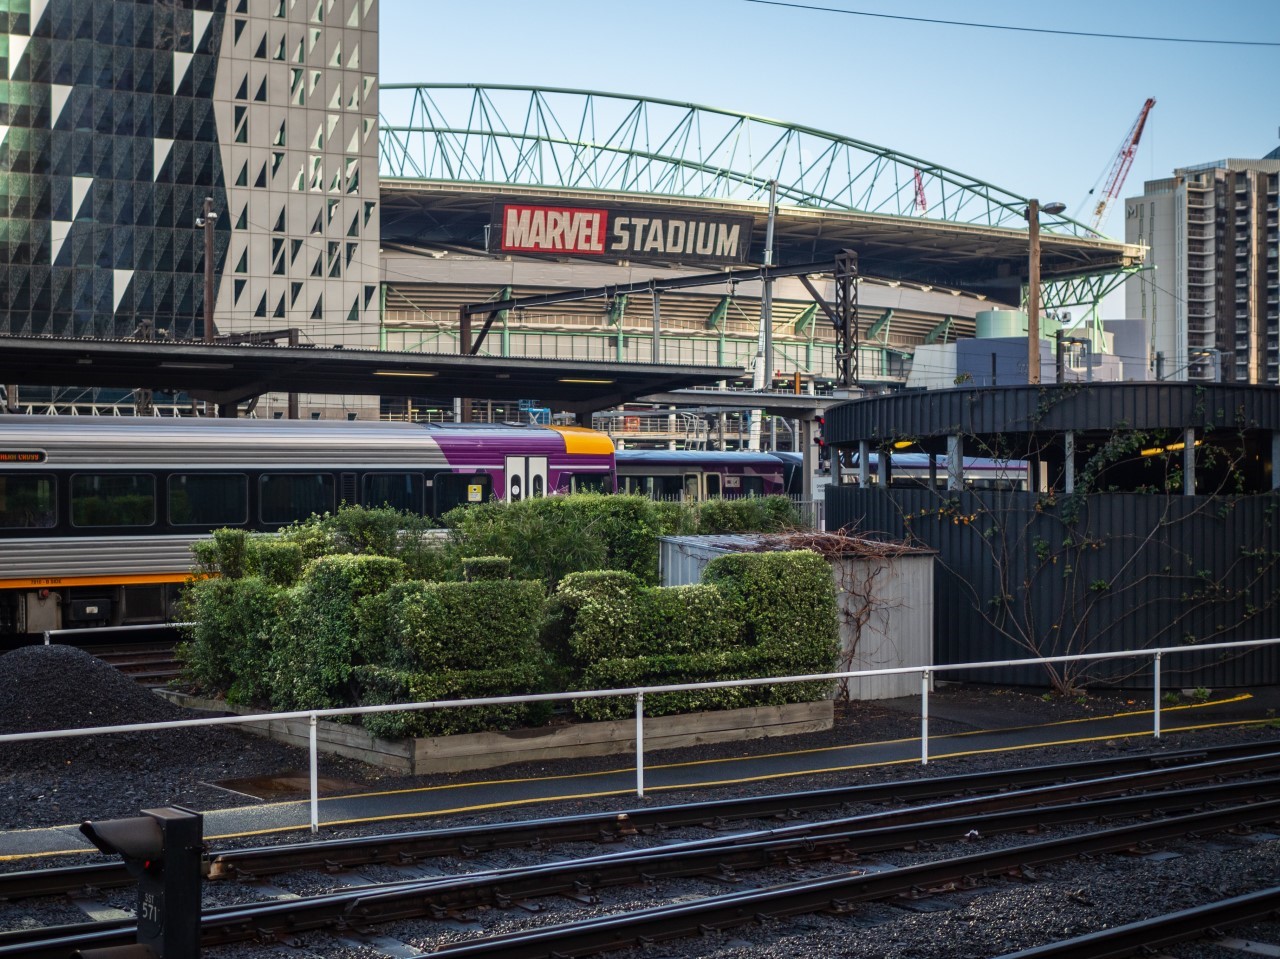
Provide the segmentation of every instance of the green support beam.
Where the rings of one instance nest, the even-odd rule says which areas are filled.
[[[926,336],[923,342],[927,344],[938,343],[948,343],[953,324],[953,316],[946,316],[943,320],[933,327]]]
[[[882,314],[871,326],[867,331],[866,336],[867,340],[876,339],[887,345],[891,322],[895,312],[891,309],[886,309]]]
[[[793,331],[795,335],[801,335],[812,328],[819,306],[815,303],[810,303],[796,315]]]
[[[720,330],[727,316],[730,304],[730,297],[726,295],[721,298],[709,314],[705,323],[705,328],[709,330]]]

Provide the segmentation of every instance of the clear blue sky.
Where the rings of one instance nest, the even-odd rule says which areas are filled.
[[[913,154],[1024,195],[1066,202],[1076,219],[1091,220],[1081,201],[1109,167],[1147,96],[1157,100],[1122,196],[1140,193],[1142,180],[1169,175],[1175,167],[1230,157],[1258,158],[1280,144],[1280,47],[1243,47],[1044,35],[907,22],[768,6],[737,0],[472,0],[380,0],[381,82],[464,82],[572,87],[689,101],[808,125]],[[1071,4],[1006,0],[797,0],[821,6],[912,16],[1075,31],[1280,42],[1280,0],[1232,0],[1214,5],[1188,0],[1078,0]],[[1117,201],[1102,229],[1123,236],[1123,204]]]

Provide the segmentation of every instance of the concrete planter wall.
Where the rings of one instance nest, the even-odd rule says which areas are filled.
[[[323,721],[317,724],[317,742],[320,752],[343,756],[411,775],[484,769],[514,763],[618,754],[635,754],[635,721],[631,719],[391,741],[377,738],[357,726]],[[780,705],[657,717],[645,720],[645,752],[710,743],[793,735],[830,729],[834,723],[832,701]],[[253,733],[306,749],[309,742],[309,722],[299,719],[245,724]],[[246,715],[256,711],[166,690],[157,690],[164,698],[188,708]]]

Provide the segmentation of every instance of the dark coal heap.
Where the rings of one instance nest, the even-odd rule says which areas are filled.
[[[101,660],[78,648],[62,645],[42,645],[19,648],[0,656],[0,734],[172,721],[194,718],[198,715],[163,700]],[[227,748],[228,730],[196,728],[139,733],[112,734],[0,744],[0,771],[128,764],[152,769],[189,762],[211,749]]]

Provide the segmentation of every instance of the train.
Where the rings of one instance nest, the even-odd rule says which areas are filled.
[[[345,504],[390,507],[437,519],[458,505],[587,491],[640,493],[656,499],[695,500],[799,492],[799,455],[706,451],[615,451],[608,435],[581,427],[233,419],[0,415],[0,640],[36,638],[47,630],[152,624],[173,620],[180,587],[190,574],[190,544],[223,526],[269,532]]]
[[[618,491],[664,500],[696,500],[800,493],[797,485],[800,478],[788,456],[797,454],[743,451],[683,450],[620,450],[615,454]]]
[[[437,518],[458,505],[584,491],[612,492],[616,487],[613,443],[606,435],[584,428],[457,424],[234,419],[26,416],[0,415],[0,637],[41,635],[46,630],[165,622],[173,617],[179,588],[190,572],[192,542],[221,527],[238,527],[268,532],[344,504],[391,507]]]
[[[964,457],[963,462],[963,485],[967,489],[1002,490],[1026,490],[1031,488],[1029,464],[1021,460],[1001,460],[979,457]],[[888,485],[895,487],[921,487],[945,490],[947,481],[947,456],[916,452],[898,452],[892,454]],[[842,453],[846,460],[841,463],[849,481],[856,481],[859,472],[858,453]],[[879,454],[868,456],[868,473],[870,485],[881,485]]]

